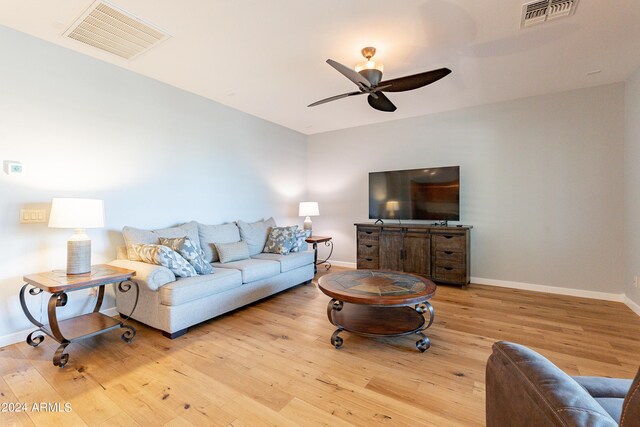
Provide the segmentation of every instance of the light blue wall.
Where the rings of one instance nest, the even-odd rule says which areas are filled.
[[[217,223],[239,219],[252,220],[273,215],[281,223],[298,223],[297,205],[306,195],[306,136],[195,95],[4,27],[0,27],[0,160],[17,160],[24,164],[24,173],[20,176],[0,174],[0,230],[3,242],[0,246],[0,338],[30,327],[18,304],[18,292],[25,274],[65,267],[66,241],[72,230],[49,229],[45,224],[19,224],[19,209],[30,206],[48,207],[52,197],[88,197],[105,199],[106,228],[88,231],[93,241],[93,263],[114,259],[116,246],[122,243],[120,231],[125,224],[145,228],[164,227],[193,219],[208,223]],[[72,296],[67,313],[77,312],[85,305],[86,293]],[[34,308],[40,314],[40,299],[34,298]],[[106,307],[114,303],[109,298]]]

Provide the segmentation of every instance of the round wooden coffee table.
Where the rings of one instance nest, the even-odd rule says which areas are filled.
[[[434,309],[428,301],[435,295],[436,285],[431,281],[416,275],[401,272],[372,270],[352,270],[333,273],[323,276],[319,279],[318,286],[322,292],[332,298],[327,308],[327,314],[331,323],[337,327],[331,338],[331,344],[338,348],[342,346],[343,340],[339,335],[342,331],[346,331],[369,337],[396,336],[416,334],[422,337],[416,342],[416,346],[422,353],[430,347],[430,339],[423,333],[434,321]],[[429,320],[425,321],[424,314],[429,311]]]

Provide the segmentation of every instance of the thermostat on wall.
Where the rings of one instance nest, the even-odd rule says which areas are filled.
[[[5,173],[9,175],[16,174],[21,174],[23,171],[23,166],[20,162],[14,161],[5,160],[4,163],[4,169]]]

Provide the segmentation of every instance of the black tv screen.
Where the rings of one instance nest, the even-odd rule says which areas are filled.
[[[459,195],[460,183],[459,166],[427,168],[407,170],[376,172],[369,173],[369,219],[377,219],[459,221]]]

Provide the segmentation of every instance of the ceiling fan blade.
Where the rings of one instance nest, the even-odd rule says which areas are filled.
[[[382,111],[389,112],[394,112],[397,108],[383,93],[379,92],[377,94],[377,99],[370,95],[367,98],[369,105],[375,109]]]
[[[371,88],[371,83],[367,79],[360,74],[354,70],[350,68],[331,59],[328,59],[326,62],[335,69],[361,88]]]
[[[447,68],[442,68],[399,78],[380,82],[378,86],[390,86],[381,90],[385,92],[396,92],[407,91],[419,88],[425,86],[445,77],[452,72]]]
[[[357,92],[353,92],[341,94],[317,101],[309,105],[308,106],[308,107],[312,107],[318,105],[332,101],[347,97],[352,96],[365,94],[367,92],[355,91]]]

